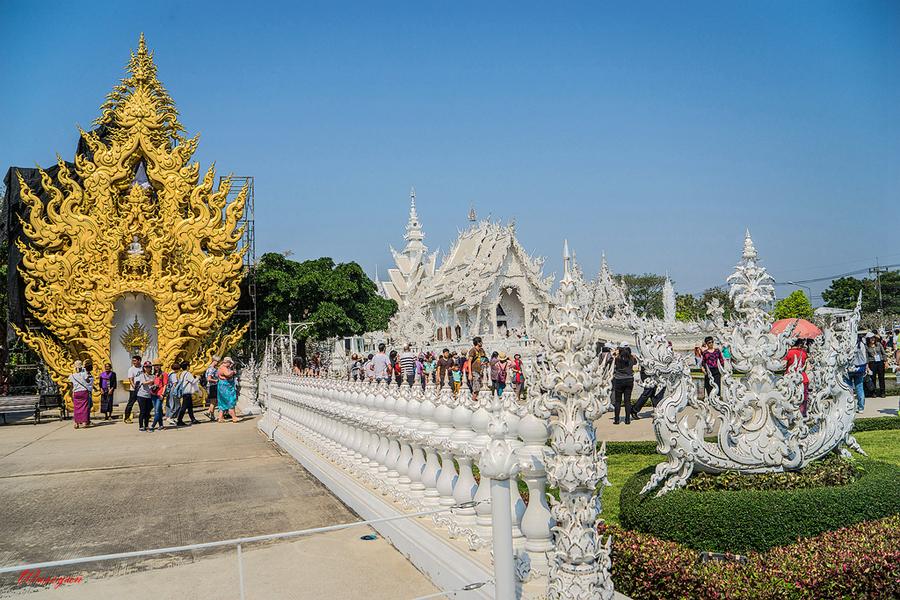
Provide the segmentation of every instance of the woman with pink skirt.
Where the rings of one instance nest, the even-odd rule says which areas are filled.
[[[90,401],[93,383],[93,376],[84,367],[81,361],[75,361],[74,366],[74,373],[69,376],[69,380],[72,385],[73,399],[73,419],[75,428],[86,427],[89,425],[89,421]]]

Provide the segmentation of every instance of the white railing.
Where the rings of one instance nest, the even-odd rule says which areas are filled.
[[[495,597],[510,597],[505,590],[515,588],[519,597],[545,595],[549,553],[552,549],[552,520],[545,495],[546,477],[543,460],[548,424],[518,404],[511,388],[500,399],[484,391],[476,398],[464,387],[455,397],[449,387],[394,385],[267,374],[260,387],[267,411],[259,427],[277,442],[298,440],[396,510],[415,512],[454,507],[458,509],[433,515],[430,530],[455,545],[455,551],[481,561],[490,568],[492,561],[487,549],[493,546]],[[495,531],[497,515],[492,509],[492,488],[508,504],[506,524]],[[517,485],[516,473],[521,470],[531,500],[526,508]],[[506,485],[492,486],[490,474]]]

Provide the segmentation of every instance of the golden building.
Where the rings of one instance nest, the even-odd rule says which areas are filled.
[[[222,328],[239,301],[243,250],[238,248],[247,189],[243,189],[234,202],[226,203],[230,184],[227,180],[214,190],[214,168],[210,168],[200,181],[198,164],[189,162],[198,144],[198,137],[186,138],[174,102],[157,78],[157,69],[141,35],[137,52],[132,54],[126,68],[127,76],[109,94],[92,132],[80,131],[85,149],[76,156],[73,170],[61,158],[55,179],[40,170],[43,201],[17,173],[23,203],[22,234],[17,241],[22,258],[19,270],[23,280],[25,303],[43,329],[25,331],[17,327],[15,332],[46,361],[55,382],[65,391],[73,360],[91,358],[98,367],[110,359],[114,344],[126,344],[113,336],[114,328],[141,326],[151,332],[156,344],[154,357],[167,367],[176,359],[189,360],[195,368],[238,341],[249,324],[227,333]],[[138,299],[151,307],[152,323],[139,324],[116,307],[125,296]],[[141,338],[133,330],[130,339]]]

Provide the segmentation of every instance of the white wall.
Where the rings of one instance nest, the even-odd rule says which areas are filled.
[[[122,335],[137,315],[139,322],[150,331],[151,335],[150,347],[144,356],[144,360],[154,360],[157,356],[157,342],[155,305],[152,300],[143,294],[127,294],[115,302],[114,326],[111,337],[110,361],[120,381],[126,378],[128,369],[130,365],[130,352],[122,346],[120,339]],[[121,383],[116,394],[115,402],[122,402],[127,401],[127,393]],[[97,366],[102,369],[102,364]]]

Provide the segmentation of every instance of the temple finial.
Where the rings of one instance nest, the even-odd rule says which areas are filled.
[[[403,252],[407,254],[417,253],[421,256],[427,249],[422,242],[425,237],[423,230],[416,211],[416,195],[414,185],[410,191],[410,204],[408,221],[404,238],[408,242]]]
[[[742,258],[749,260],[755,259],[758,255],[752,240],[749,228],[747,228],[745,232],[745,237]]]
[[[140,34],[138,48],[138,55],[144,55],[147,53],[147,49],[145,39],[144,33],[142,31]]]

